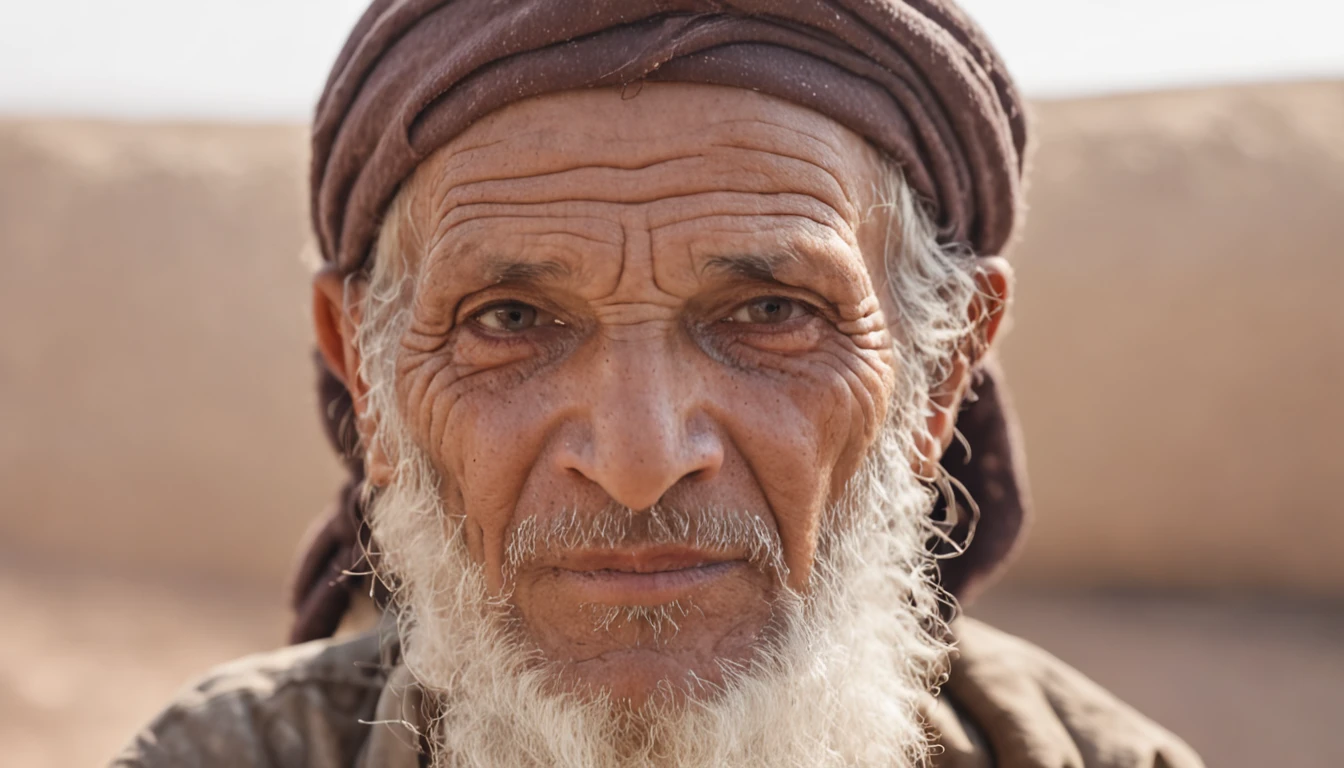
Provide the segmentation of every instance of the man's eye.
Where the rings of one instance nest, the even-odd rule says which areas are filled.
[[[513,333],[521,332],[543,324],[563,324],[558,318],[535,307],[519,302],[510,302],[490,306],[474,315],[475,321],[482,326],[491,330]]]
[[[755,324],[775,324],[783,322],[803,314],[806,310],[800,302],[785,297],[769,296],[752,300],[739,306],[725,319],[729,322]]]

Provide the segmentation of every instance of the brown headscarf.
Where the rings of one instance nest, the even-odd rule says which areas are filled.
[[[858,132],[897,162],[938,223],[941,242],[968,244],[978,255],[998,255],[1009,242],[1020,217],[1026,126],[1020,99],[1002,63],[980,31],[951,0],[376,0],[360,20],[334,66],[314,119],[311,191],[313,224],[325,261],[345,273],[363,268],[385,209],[401,184],[424,159],[488,113],[525,98],[572,89],[666,81],[712,84],[752,89],[811,108]],[[992,372],[986,370],[975,401],[958,421],[973,451],[953,448],[943,462],[980,506],[978,529],[965,555],[941,562],[944,586],[965,600],[1010,551],[1025,521],[1025,486],[1015,473],[1012,419]],[[320,371],[323,411],[334,446],[349,460],[352,476],[325,523],[313,536],[296,581],[294,641],[326,636],[335,629],[360,578],[343,574],[361,571],[363,516],[358,504],[361,456],[341,430],[350,420],[349,396],[325,369]],[[965,520],[955,535],[969,536]]]

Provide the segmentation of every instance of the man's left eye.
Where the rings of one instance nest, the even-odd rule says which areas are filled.
[[[739,306],[725,320],[729,322],[752,324],[777,324],[794,318],[806,312],[806,309],[802,303],[785,297],[768,296],[751,300]]]

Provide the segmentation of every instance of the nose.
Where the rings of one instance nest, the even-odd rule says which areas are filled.
[[[690,368],[673,360],[667,343],[644,341],[611,342],[588,363],[593,366],[593,385],[587,394],[587,424],[578,441],[570,441],[560,455],[563,466],[601,487],[612,500],[634,510],[648,509],[671,489],[684,480],[711,480],[723,464],[724,448],[709,417],[699,405],[701,388],[688,375]]]

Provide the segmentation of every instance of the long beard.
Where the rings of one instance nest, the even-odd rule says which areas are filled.
[[[506,597],[490,596],[482,569],[468,557],[462,517],[448,514],[440,501],[439,478],[429,460],[393,422],[400,461],[395,482],[377,496],[370,517],[384,577],[394,585],[405,665],[440,708],[429,734],[435,766],[579,766],[599,768],[622,766],[917,766],[925,763],[929,746],[917,705],[936,683],[946,655],[932,560],[926,551],[933,494],[909,469],[902,424],[888,424],[842,499],[825,511],[816,564],[806,594],[782,589],[773,608],[778,625],[748,663],[725,669],[723,685],[705,686],[681,702],[657,697],[636,711],[601,696],[580,697],[557,688],[555,670],[527,641],[526,632]],[[677,620],[674,607],[625,620]]]

